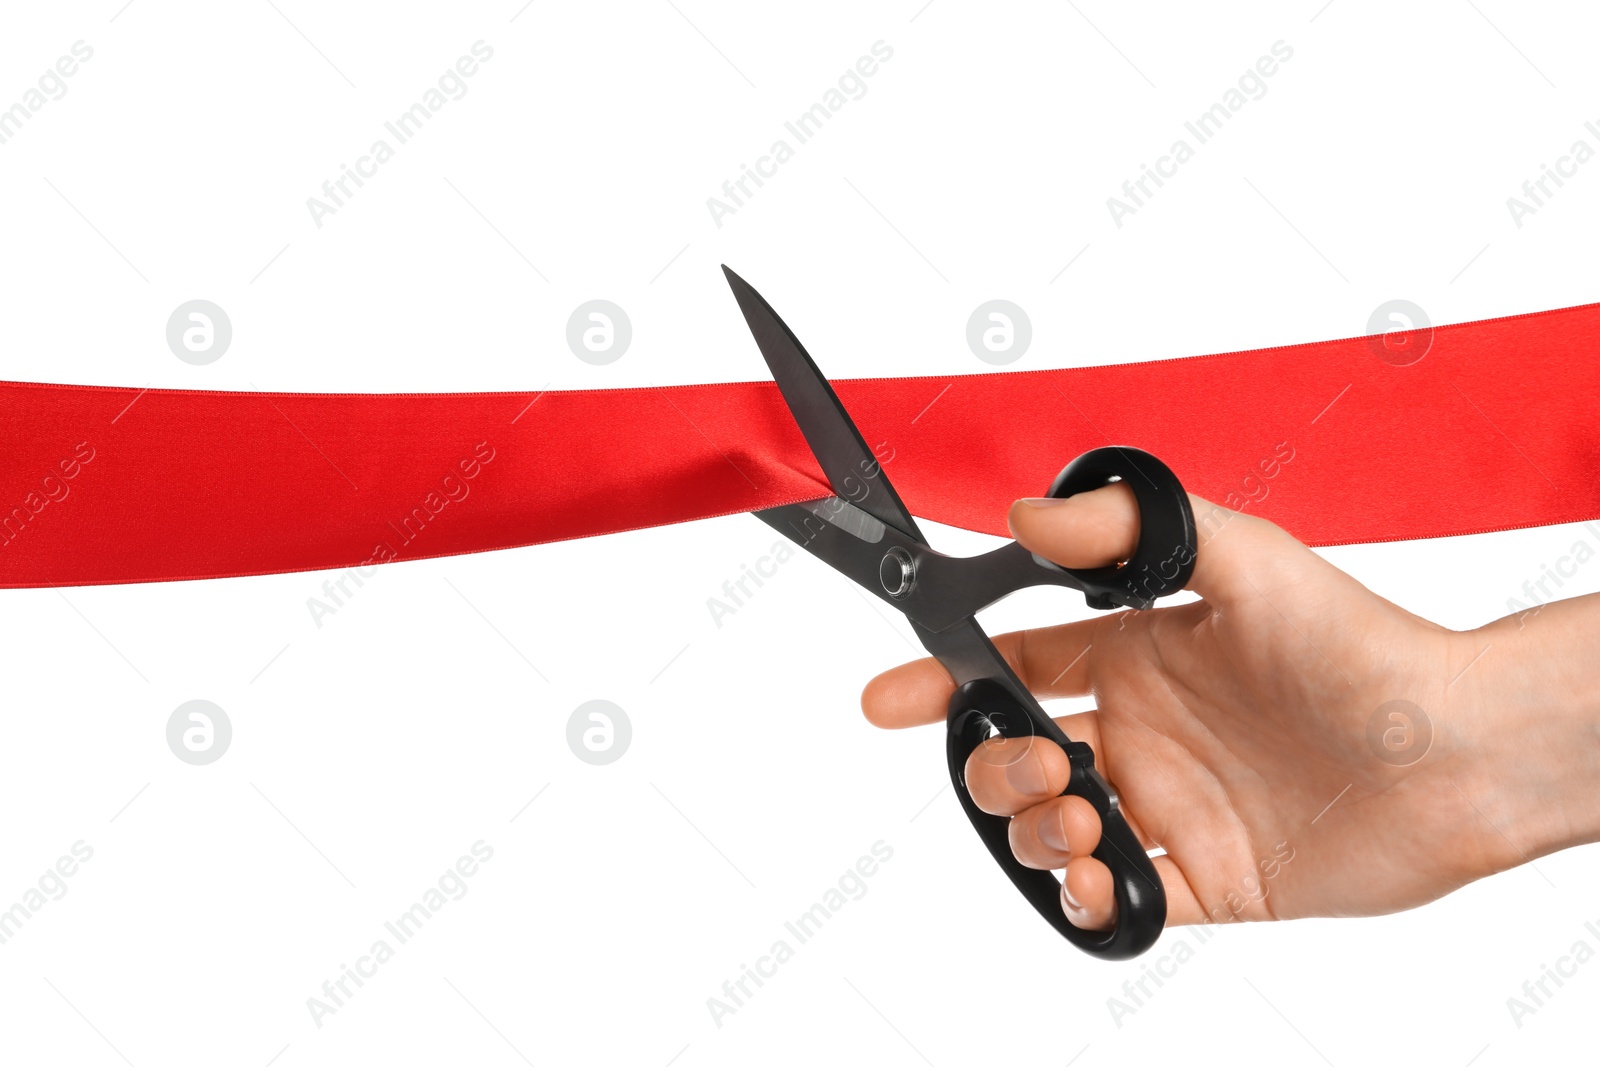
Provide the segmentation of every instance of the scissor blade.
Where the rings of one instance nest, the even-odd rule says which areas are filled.
[[[724,265],[723,269],[752,334],[790,410],[836,494],[909,537],[926,544],[912,516],[882,471],[879,459],[868,446],[828,382],[793,333],[771,307],[748,283]]]
[[[885,534],[884,524],[835,497],[812,503],[783,505],[754,512],[755,516],[794,543],[848,577],[865,590],[898,607],[884,590],[879,579],[879,566],[884,554],[881,544]]]

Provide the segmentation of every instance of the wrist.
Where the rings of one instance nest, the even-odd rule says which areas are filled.
[[[1593,616],[1600,603],[1583,597],[1512,616],[1460,635],[1453,657],[1461,674],[1447,685],[1446,713],[1460,726],[1468,752],[1451,779],[1474,808],[1479,830],[1501,839],[1485,841],[1483,850],[1493,870],[1504,869],[1561,849],[1600,840],[1600,658],[1593,647]]]

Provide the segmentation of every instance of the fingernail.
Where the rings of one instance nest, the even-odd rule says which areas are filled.
[[[1025,505],[1036,508],[1048,508],[1058,506],[1069,502],[1073,498],[1058,498],[1049,497],[1045,498],[1022,498],[1019,502]]]
[[[1049,788],[1045,769],[1037,752],[1030,748],[1023,756],[1008,765],[1006,769],[1006,778],[1009,785],[1023,795],[1032,796],[1045,794]]]
[[[1055,816],[1042,820],[1038,828],[1038,837],[1045,846],[1060,852],[1066,852],[1070,851],[1061,815],[1058,810]]]
[[[1084,908],[1071,893],[1066,883],[1063,881],[1062,890],[1062,896],[1068,908],[1080,916],[1084,914]]]

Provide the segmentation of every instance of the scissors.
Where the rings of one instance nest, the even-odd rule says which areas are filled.
[[[1023,587],[1053,585],[1081,591],[1091,609],[1149,609],[1159,597],[1183,590],[1192,573],[1197,550],[1195,522],[1186,492],[1174,473],[1156,457],[1135,448],[1114,445],[1084,453],[1066,467],[1049,488],[1049,496],[1063,498],[1120,480],[1133,491],[1140,514],[1138,544],[1127,562],[1102,568],[1069,570],[1031,553],[1016,542],[975,557],[950,557],[932,550],[832,388],[791,330],[750,284],[724,266],[728,283],[786,403],[834,492],[830,498],[754,511],[756,517],[903,613],[924,647],[946,668],[957,686],[948,706],[947,749],[950,778],[966,814],[997,863],[1034,908],[1072,945],[1104,959],[1130,959],[1154,944],[1166,923],[1166,895],[1150,858],[1121,812],[1118,794],[1096,769],[1092,747],[1069,739],[1024,686],[973,617],[977,612]],[[1037,737],[1053,740],[1068,756],[1072,771],[1065,794],[1086,798],[1099,814],[1102,830],[1094,856],[1108,866],[1114,881],[1116,920],[1106,932],[1081,929],[1069,923],[1061,904],[1061,882],[1050,872],[1023,867],[1009,849],[1008,818],[979,810],[965,783],[965,765],[973,750],[991,738]]]

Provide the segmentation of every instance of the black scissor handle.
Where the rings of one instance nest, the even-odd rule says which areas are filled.
[[[1166,921],[1166,895],[1154,865],[1124,817],[1118,796],[1096,769],[1092,747],[1069,739],[1012,676],[1016,692],[993,678],[981,678],[958,687],[949,704],[947,753],[951,779],[964,810],[997,863],[1028,901],[1064,937],[1081,950],[1108,959],[1132,959],[1157,941]],[[1112,874],[1117,913],[1114,926],[1105,932],[1080,929],[1068,920],[1062,906],[1061,885],[1052,873],[1023,866],[1011,852],[1008,817],[987,814],[976,807],[965,780],[966,763],[973,752],[995,734],[1008,738],[1041,737],[1057,743],[1067,754],[1073,770],[1065,794],[1087,798],[1101,818],[1101,839],[1093,854]],[[1177,476],[1155,456],[1135,448],[1114,445],[1082,454],[1064,469],[1049,488],[1049,497],[1064,498],[1120,480],[1132,490],[1139,510],[1140,530],[1137,545],[1126,563],[1099,568],[1067,569],[1035,556],[1040,565],[1067,572],[1081,586],[1091,609],[1150,608],[1158,598],[1184,589],[1192,574],[1198,550],[1196,528],[1188,496]]]
[[[1163,462],[1146,451],[1126,446],[1109,446],[1084,453],[1064,468],[1049,488],[1049,497],[1064,498],[1120,480],[1133,491],[1141,517],[1138,543],[1131,557],[1119,566],[1069,570],[1036,556],[1039,564],[1066,571],[1083,584],[1088,607],[1104,611],[1119,607],[1145,609],[1152,606],[1156,598],[1183,590],[1191,577],[1197,553],[1196,527],[1188,496],[1177,476]]]
[[[999,866],[1036,910],[1067,940],[1083,951],[1112,960],[1130,959],[1144,952],[1157,940],[1166,922],[1166,898],[1163,885],[1146,851],[1124,819],[1116,794],[1095,769],[1093,751],[1086,743],[1069,741],[1049,716],[1016,700],[999,682],[981,678],[958,688],[949,705],[947,754],[952,782],[965,812]],[[1051,872],[1024,867],[1012,853],[1008,833],[1010,818],[984,813],[973,801],[964,778],[967,760],[974,750],[990,738],[993,729],[1005,737],[1043,736],[1063,747],[1072,763],[1072,775],[1065,795],[1079,795],[1090,801],[1101,818],[1101,840],[1093,854],[1110,869],[1118,913],[1113,928],[1106,931],[1083,930],[1071,924],[1062,907],[1061,884]]]

